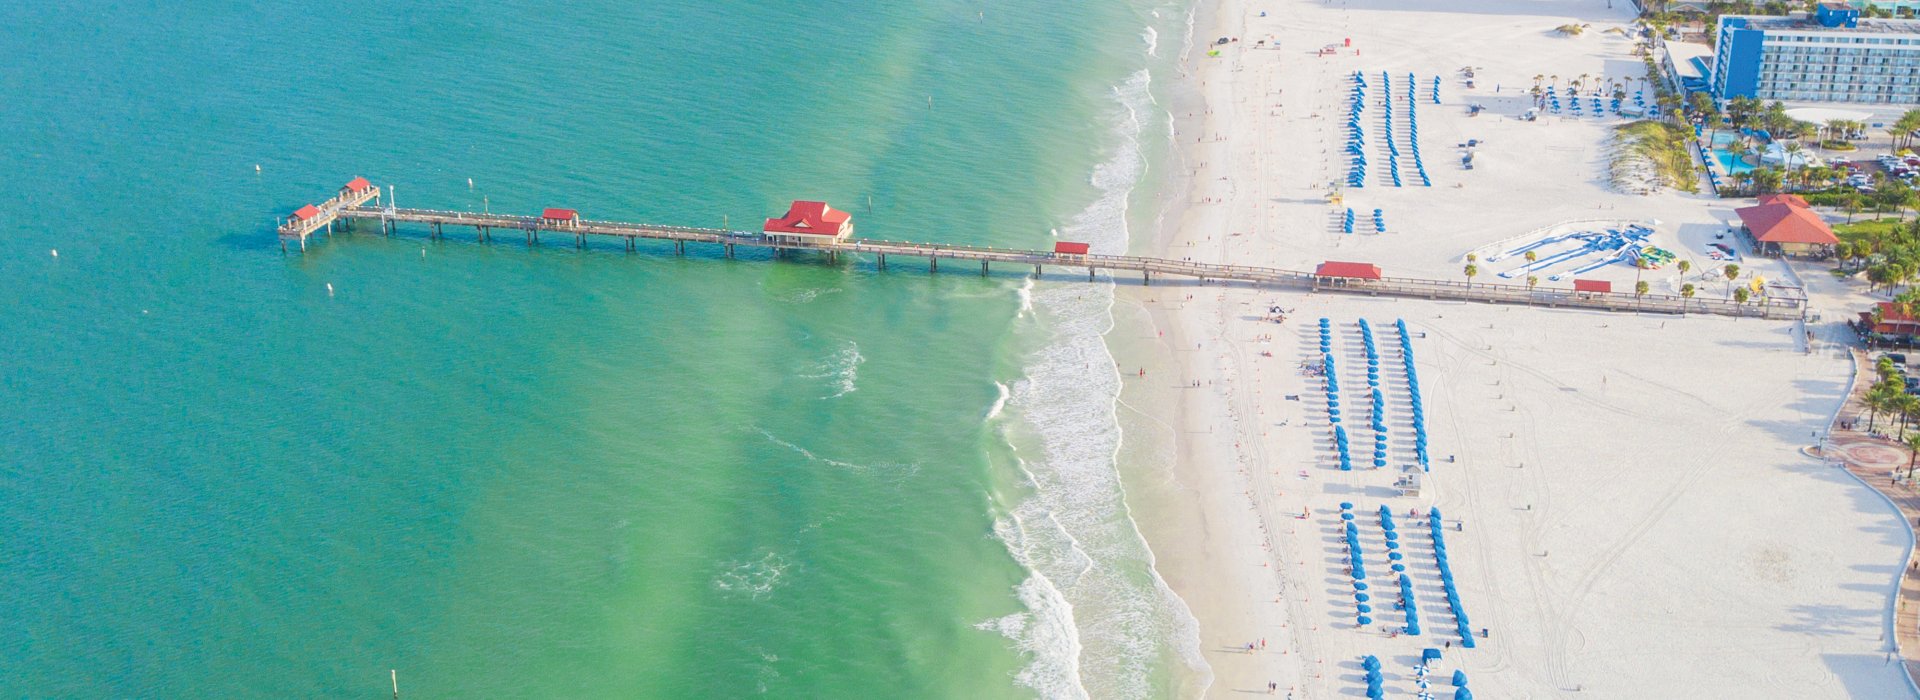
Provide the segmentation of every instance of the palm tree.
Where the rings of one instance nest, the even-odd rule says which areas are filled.
[[[1732,283],[1738,278],[1740,271],[1740,265],[1729,263],[1723,269],[1723,273],[1728,282],[1730,298],[1734,290],[1735,285]]]
[[[1643,298],[1650,290],[1650,286],[1648,282],[1642,281],[1636,281],[1634,289],[1636,300],[1636,311],[1638,311]]]
[[[1892,397],[1884,383],[1875,386],[1866,393],[1862,402],[1869,409],[1869,433],[1874,433],[1878,415],[1889,408]]]
[[[1532,268],[1533,264],[1537,261],[1538,255],[1536,251],[1530,250],[1524,253],[1524,258],[1528,264],[1527,266],[1529,270]]]
[[[1539,277],[1536,275],[1529,275],[1526,279],[1526,283],[1529,293],[1529,305],[1530,307],[1534,290],[1539,281]]]
[[[1751,172],[1755,191],[1765,193],[1777,192],[1780,188],[1783,180],[1781,171],[1770,167],[1757,169]]]
[[[1855,214],[1861,210],[1864,198],[1856,193],[1851,193],[1843,198],[1842,205],[1848,216],[1847,223],[1851,223]]]
[[[1472,279],[1478,274],[1479,271],[1476,264],[1467,264],[1463,269],[1463,273],[1467,281],[1468,288],[1470,288]]]
[[[1897,439],[1903,441],[1907,436],[1906,429],[1914,417],[1920,417],[1920,396],[1916,396],[1905,391],[1904,382],[1902,382],[1893,404],[1894,410],[1900,414],[1901,420]]]
[[[1682,259],[1677,261],[1676,266],[1678,271],[1683,278],[1689,273],[1692,265],[1689,259]]]
[[[1695,284],[1690,283],[1685,283],[1681,286],[1680,293],[1683,298],[1689,302],[1694,296],[1696,292]],[[1683,315],[1687,310],[1688,303],[1683,303]]]
[[[1804,145],[1798,141],[1793,141],[1785,144],[1783,148],[1785,159],[1785,167],[1790,174],[1795,170],[1795,164],[1797,160],[1803,160],[1806,149]]]
[[[1748,290],[1744,287],[1734,288],[1733,295],[1733,301],[1740,306],[1746,304],[1750,297]],[[1740,315],[1736,314],[1736,320]]]

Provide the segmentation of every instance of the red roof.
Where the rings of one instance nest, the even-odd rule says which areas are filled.
[[[363,177],[356,177],[344,186],[344,189],[356,193],[363,192],[371,187],[370,182]]]
[[[851,219],[850,213],[833,209],[824,202],[795,200],[784,217],[766,219],[763,231],[769,233],[803,234],[829,236],[840,236]]]
[[[1734,210],[1758,241],[1770,243],[1822,244],[1836,244],[1838,240],[1827,223],[1809,209],[1782,202],[1777,202]]]
[[[292,216],[297,219],[302,220],[309,220],[319,216],[320,210],[310,203],[296,210]]]
[[[1574,279],[1574,290],[1577,292],[1589,292],[1610,293],[1612,290],[1610,281],[1598,280]]]
[[[1920,320],[1916,320],[1912,315],[1901,311],[1898,304],[1894,302],[1877,302],[1876,307],[1881,311],[1881,321],[1872,328],[1875,332],[1887,334],[1920,334]],[[1872,322],[1872,313],[1860,313],[1863,321]]]
[[[1061,241],[1055,243],[1053,252],[1057,254],[1088,254],[1091,246],[1087,243]]]
[[[1757,197],[1758,204],[1773,204],[1778,203],[1791,205],[1803,208],[1810,208],[1809,203],[1803,198],[1797,195],[1791,194],[1768,194]]]
[[[579,219],[579,215],[576,210],[563,208],[544,208],[540,218],[550,220],[575,220]]]
[[[1378,280],[1382,278],[1381,269],[1376,265],[1364,263],[1327,261],[1322,263],[1316,268],[1315,276],[1322,277],[1353,278],[1371,280]]]

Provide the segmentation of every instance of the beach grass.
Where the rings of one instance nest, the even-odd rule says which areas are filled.
[[[1691,193],[1698,192],[1698,179],[1692,155],[1689,150],[1689,135],[1686,129],[1669,123],[1653,120],[1643,120],[1623,125],[1617,128],[1623,146],[1619,152],[1619,157],[1640,157],[1652,164],[1662,183],[1672,188]]]

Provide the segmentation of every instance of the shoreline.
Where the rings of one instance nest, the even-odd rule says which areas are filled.
[[[1123,378],[1119,404],[1124,439],[1118,465],[1129,508],[1161,576],[1194,615],[1208,671],[1195,674],[1189,695],[1232,697],[1245,692],[1316,698],[1353,691],[1359,655],[1379,654],[1395,693],[1411,688],[1409,651],[1450,641],[1443,673],[1463,668],[1489,696],[1669,695],[1704,673],[1750,693],[1836,698],[1907,688],[1883,669],[1873,634],[1838,625],[1837,607],[1886,603],[1866,585],[1892,575],[1880,535],[1892,515],[1845,475],[1814,470],[1797,448],[1841,400],[1835,348],[1800,345],[1794,324],[1745,319],[1656,316],[1163,284],[1117,286],[1107,344]],[[1485,0],[1475,9],[1390,8],[1364,1],[1282,4],[1263,19],[1239,0],[1201,0],[1170,112],[1177,130],[1153,228],[1129,248],[1177,259],[1309,267],[1319,260],[1365,260],[1420,276],[1458,275],[1464,253],[1578,219],[1664,219],[1657,244],[1701,256],[1737,204],[1671,192],[1641,198],[1612,191],[1598,175],[1613,121],[1555,115],[1530,124],[1499,114],[1468,121],[1460,108],[1470,100],[1499,105],[1531,74],[1633,66],[1609,31],[1627,12],[1520,0]],[[1394,496],[1376,472],[1326,469],[1324,406],[1311,405],[1316,386],[1293,367],[1316,356],[1305,334],[1313,317],[1331,317],[1343,347],[1357,338],[1353,320],[1407,321],[1435,420],[1435,463],[1419,496]],[[1320,223],[1330,211],[1322,184],[1336,177],[1328,114],[1342,110],[1345,72],[1472,65],[1484,74],[1477,89],[1446,78],[1445,105],[1420,106],[1431,164],[1445,163],[1448,141],[1491,139],[1492,171],[1467,173],[1441,164],[1432,189],[1372,186],[1347,192],[1349,207],[1385,207],[1396,226],[1385,235],[1329,236]],[[1402,616],[1385,605],[1371,627],[1356,627],[1330,516],[1341,501],[1448,513],[1450,544],[1466,608],[1493,635],[1472,652],[1461,649],[1439,595],[1424,535],[1410,561],[1428,634],[1410,639],[1387,632]],[[1691,282],[1719,295],[1700,258],[1693,275],[1648,274],[1657,290]],[[1578,41],[1550,35],[1564,13],[1595,24],[1594,37]],[[1747,276],[1800,279],[1776,260],[1740,259]],[[1597,418],[1636,437],[1628,443],[1562,427]],[[1309,48],[1345,36],[1367,51],[1320,58]],[[1845,513],[1843,517],[1781,523],[1765,512]],[[1487,45],[1445,46],[1449,32],[1487,36]],[[1205,56],[1210,38],[1240,37],[1215,59]],[[1263,320],[1270,304],[1291,310],[1284,326]],[[1638,276],[1609,268],[1595,273],[1629,286]],[[1276,38],[1277,54],[1245,45],[1256,37]],[[1380,557],[1377,529],[1362,548]]]

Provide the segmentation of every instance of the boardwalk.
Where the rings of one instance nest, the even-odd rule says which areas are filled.
[[[1673,314],[1698,313],[1777,319],[1803,318],[1804,299],[1774,298],[1739,304],[1724,299],[1688,299],[1673,295],[1581,292],[1563,288],[1530,289],[1522,285],[1460,282],[1412,278],[1357,279],[1322,277],[1306,272],[1267,267],[1206,263],[1137,256],[1056,253],[1048,251],[850,238],[812,242],[770,238],[758,232],[578,219],[549,219],[541,217],[367,205],[372,196],[351,203],[337,198],[320,207],[317,217],[296,221],[292,216],[280,231],[284,242],[297,237],[304,252],[306,236],[321,227],[310,222],[320,217],[370,223],[390,236],[403,224],[425,227],[433,239],[442,238],[448,228],[473,231],[480,242],[489,242],[498,234],[521,237],[529,245],[541,244],[543,236],[563,236],[584,249],[590,237],[615,242],[634,252],[642,240],[669,242],[682,255],[689,243],[717,246],[731,259],[739,247],[816,252],[836,263],[843,253],[870,260],[884,270],[892,257],[924,258],[933,272],[943,265],[978,263],[981,274],[989,274],[994,263],[1042,274],[1046,268],[1084,270],[1091,280],[1100,272],[1139,274],[1143,285],[1162,277],[1186,278],[1204,283],[1227,282],[1270,288],[1616,311]]]
[[[1872,361],[1866,352],[1858,348],[1851,350],[1855,363],[1853,388],[1819,452],[1821,457],[1837,461],[1858,479],[1878,491],[1897,507],[1908,522],[1920,524],[1920,492],[1908,481],[1895,479],[1896,474],[1904,475],[1909,459],[1906,449],[1889,439],[1867,434],[1869,412],[1863,400],[1876,374]],[[1894,629],[1896,646],[1911,683],[1920,690],[1920,661],[1912,653],[1920,648],[1920,570],[1916,569],[1915,551],[1910,548],[1908,565],[1904,570],[1895,599]],[[1843,430],[1838,426],[1850,423],[1859,430]],[[1879,427],[1887,427],[1887,417],[1879,416]]]

